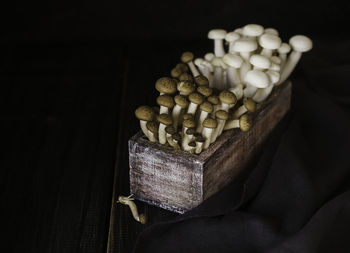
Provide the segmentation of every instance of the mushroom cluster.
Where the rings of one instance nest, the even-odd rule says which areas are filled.
[[[278,37],[278,32],[272,28],[267,28],[254,24],[249,24],[228,34],[225,30],[217,29],[211,30],[208,34],[208,38],[214,40],[214,53],[208,53],[202,58],[194,59],[193,53],[189,52],[182,53],[181,60],[170,72],[170,77],[161,77],[155,82],[155,87],[159,94],[156,100],[158,106],[141,106],[135,110],[135,115],[140,121],[140,125],[144,134],[150,141],[173,147],[176,150],[182,150],[192,153],[198,154],[209,147],[225,130],[236,128],[246,132],[252,127],[252,119],[251,114],[257,110],[258,104],[266,100],[275,86],[279,85],[287,79],[295,67],[303,52],[309,51],[312,47],[312,41],[305,36],[301,35],[294,36],[289,40],[289,44],[285,43]],[[228,46],[226,54],[224,40]]]

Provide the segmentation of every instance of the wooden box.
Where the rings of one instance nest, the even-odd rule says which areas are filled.
[[[209,148],[198,155],[179,150],[177,151],[157,143],[152,143],[140,132],[133,136],[129,141],[130,188],[135,198],[148,203],[174,212],[183,213],[195,207],[234,180],[261,146],[264,141],[275,126],[289,110],[291,97],[291,83],[288,81],[278,87],[265,103],[261,104],[253,118],[254,124],[248,132],[243,132],[238,129],[225,131]]]

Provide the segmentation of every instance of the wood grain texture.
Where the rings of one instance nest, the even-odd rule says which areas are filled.
[[[277,124],[289,110],[291,97],[291,82],[286,82],[277,89],[265,103],[261,104],[259,110],[253,115],[254,121],[253,127],[246,133],[236,129],[225,131],[218,139],[199,155],[192,154],[179,150],[174,150],[170,147],[148,141],[140,131],[129,140],[130,191],[138,199],[148,203],[174,212],[183,213],[195,207],[234,180],[245,167]]]

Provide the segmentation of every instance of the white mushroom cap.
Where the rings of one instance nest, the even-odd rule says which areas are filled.
[[[249,24],[245,26],[244,25],[242,32],[244,36],[257,37],[264,33],[264,28],[260,25],[254,24]]]
[[[259,44],[264,48],[272,50],[278,49],[280,46],[282,41],[281,40],[278,36],[270,34],[263,34],[259,39]]]
[[[297,36],[293,36],[289,41],[289,43],[292,47],[294,51],[301,52],[306,52],[312,49],[313,45],[312,40],[307,37],[303,35],[295,35]]]
[[[249,85],[253,86],[257,88],[265,88],[268,86],[269,82],[269,78],[267,74],[259,70],[251,70],[249,71],[248,71],[244,79],[244,82]]]
[[[243,29],[242,28],[238,28],[234,30],[234,32],[239,34],[243,34]]]
[[[279,33],[276,29],[272,28],[265,28],[264,33],[269,34],[271,34],[277,36],[279,35]]]
[[[194,64],[197,66],[201,66],[204,61],[204,59],[202,58],[197,58],[194,60]]]
[[[233,46],[233,50],[237,52],[251,52],[257,49],[257,43],[253,40],[245,38],[241,38],[237,40],[236,40]]]
[[[204,58],[205,60],[210,62],[211,61],[212,61],[215,56],[213,53],[208,53],[206,54],[205,54]]]
[[[211,62],[212,65],[216,67],[224,67],[224,64],[222,58],[218,57],[214,57]]]
[[[222,59],[223,62],[230,67],[236,68],[236,69],[241,67],[242,63],[243,63],[243,59],[238,55],[232,54],[226,54]]]
[[[291,46],[287,43],[282,43],[280,47],[278,48],[278,52],[281,54],[286,54],[290,52],[291,48]]]
[[[271,70],[267,70],[269,71],[266,71],[266,73],[269,77],[272,84],[276,84],[280,79],[280,76],[279,72]]]
[[[271,63],[270,59],[263,55],[255,54],[250,57],[250,63],[256,67],[263,69],[268,69],[270,67]]]
[[[271,56],[270,58],[271,62],[277,64],[277,65],[281,64],[282,61],[280,57],[276,56]]]
[[[225,39],[225,37],[227,33],[225,30],[221,29],[212,29],[214,30],[210,30],[208,34],[208,38],[211,39]]]
[[[234,32],[230,32],[226,34],[225,40],[228,42],[233,42],[240,38],[240,35],[238,33]]]

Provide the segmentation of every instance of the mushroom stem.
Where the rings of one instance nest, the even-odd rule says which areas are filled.
[[[227,70],[227,80],[230,88],[233,88],[234,87],[241,82],[240,77],[239,77],[237,69],[232,67],[229,67]]]
[[[191,102],[188,108],[188,109],[187,113],[190,114],[195,115],[198,105],[198,104],[193,103]]]
[[[200,154],[202,150],[203,146],[203,142],[200,142],[196,141],[196,147],[195,152],[196,154]]]
[[[173,109],[172,111],[173,125],[174,128],[176,132],[177,130],[178,126],[181,113],[182,109],[178,104],[176,104]]]
[[[193,62],[194,61],[190,61],[187,63],[192,73],[193,77],[195,77],[199,75],[200,74],[196,67],[195,66]]]
[[[233,114],[232,117],[233,119],[237,119],[242,115],[248,111],[246,107],[243,105],[238,108],[237,109]]]
[[[244,97],[245,97],[249,98],[254,96],[258,89],[258,88],[251,85],[249,85],[244,89],[243,93],[244,91]]]
[[[148,130],[148,137],[151,142],[157,142],[157,138],[156,137],[152,131]]]
[[[206,139],[203,145],[203,149],[207,149],[209,147],[211,140],[211,136],[213,132],[214,129],[210,128],[204,127],[202,131],[202,134]]]
[[[240,83],[238,84],[234,87],[229,89],[229,91],[230,91],[236,96],[237,100],[240,100],[243,96],[243,85]]]
[[[142,130],[142,131],[145,135],[146,137],[150,139],[150,135],[149,135],[147,127],[146,128],[147,121],[141,120],[140,121],[140,126]]]
[[[239,128],[239,119],[231,119],[233,120],[226,121],[226,123],[224,127],[224,130],[227,130],[235,128]]]
[[[299,61],[302,55],[302,52],[292,51],[289,56],[287,60],[284,65],[284,67],[282,71],[281,76],[279,83],[279,84],[284,82],[290,75],[293,71],[295,67]]]
[[[202,124],[204,120],[208,117],[209,113],[210,112],[208,112],[201,110],[199,118],[197,127],[196,131],[200,133],[200,131],[201,133],[203,128]]]
[[[211,140],[210,142],[212,143],[216,141],[217,137],[219,137],[221,134],[223,130],[226,120],[221,119],[217,118],[218,125],[217,126],[214,130],[211,136]]]
[[[158,131],[159,135],[158,139],[159,137],[159,142],[160,144],[164,144],[168,141],[166,139],[166,135],[165,131],[166,125],[162,123],[160,123],[159,125],[159,129]]]

